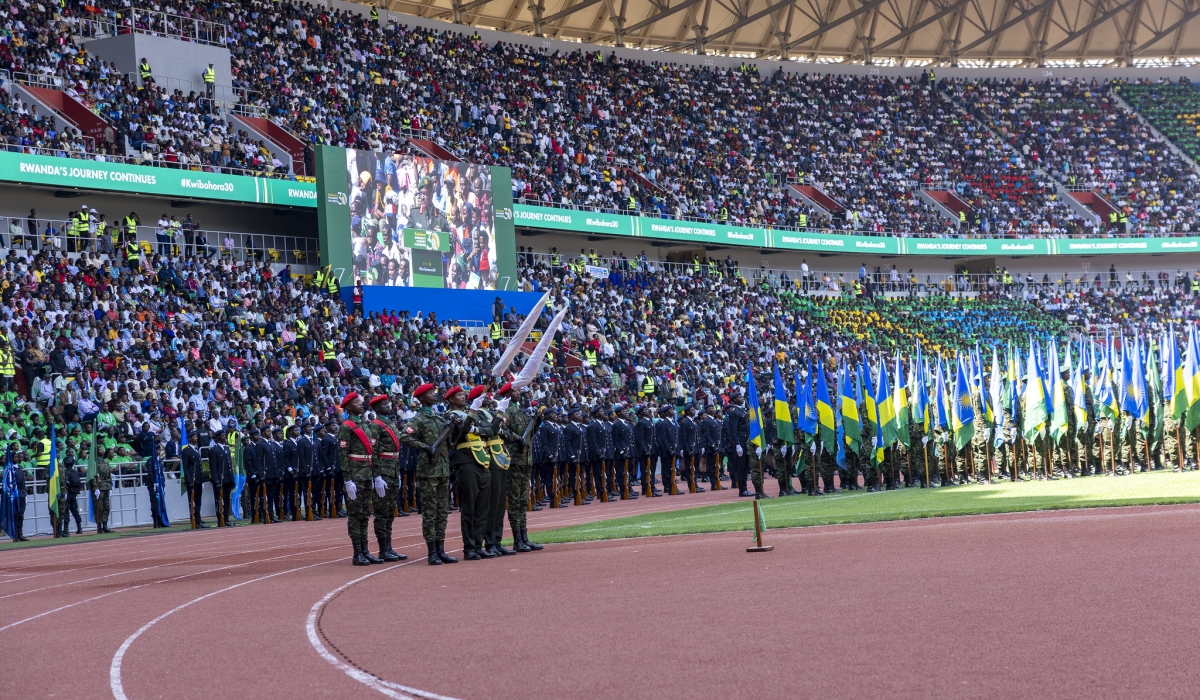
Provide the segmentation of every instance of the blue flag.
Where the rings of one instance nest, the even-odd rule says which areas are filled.
[[[795,375],[798,414],[797,427],[800,432],[807,435],[815,436],[817,432],[817,416],[811,388],[812,374],[811,361],[808,368],[808,379],[802,383],[798,371]]]
[[[155,445],[152,452],[150,468],[151,467],[156,487],[154,500],[150,505],[158,514],[160,522],[165,526],[169,527],[170,523],[167,517],[167,508],[165,500],[165,481],[163,473],[163,466],[157,455],[157,450]]]
[[[11,444],[6,451],[6,461],[2,481],[2,493],[0,493],[0,527],[6,535],[15,540],[15,518],[17,507],[17,486],[16,467],[13,462]]]
[[[761,411],[759,403],[759,398],[753,373],[752,366],[748,366],[746,373],[747,381],[747,404],[749,416],[749,445],[766,448],[761,419]]]

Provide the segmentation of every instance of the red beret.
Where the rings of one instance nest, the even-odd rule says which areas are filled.
[[[498,395],[503,395],[509,392],[514,388],[511,382],[507,382],[498,389],[496,393]]]
[[[344,408],[351,402],[356,398],[360,397],[358,393],[353,391],[345,395],[340,403],[340,407]]]
[[[371,397],[368,401],[368,405],[372,406],[377,403],[387,400],[389,397],[385,394],[381,394]]]
[[[462,387],[458,385],[454,385],[447,389],[444,394],[443,398],[446,399],[450,398],[454,394],[462,391]]]
[[[431,383],[424,383],[416,388],[412,395],[414,399],[418,397],[427,392],[431,391],[436,387]]]
[[[486,387],[483,385],[478,385],[473,387],[468,394],[467,400],[472,401],[478,397],[486,392]]]

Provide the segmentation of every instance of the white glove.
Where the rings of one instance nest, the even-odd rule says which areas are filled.
[[[922,445],[924,446],[928,444],[929,440],[928,436],[923,436],[922,439]]]
[[[761,458],[762,454],[762,448],[760,447],[756,447],[755,451],[756,453],[756,457]]]
[[[817,451],[817,444],[815,441],[811,444],[810,448],[810,452],[815,455]]]
[[[351,501],[357,500],[356,499],[357,492],[355,482],[348,480],[345,483],[345,487],[347,498]]]
[[[700,449],[700,455],[704,455],[705,453],[705,449],[706,448],[702,447]]]
[[[93,494],[95,499],[99,500],[100,495],[100,491],[98,490],[94,490]]]
[[[510,398],[506,397],[497,400],[497,410],[500,412],[504,412],[510,404]]]
[[[741,457],[743,454],[743,449],[740,445],[736,445],[735,448],[737,456]]]
[[[377,476],[373,479],[374,489],[377,495],[382,498],[386,495],[386,484],[381,476]]]
[[[482,394],[474,400],[470,405],[470,409],[475,411],[479,410],[482,406],[486,396]]]

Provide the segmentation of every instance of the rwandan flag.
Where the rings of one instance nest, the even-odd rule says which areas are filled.
[[[832,453],[837,452],[837,431],[832,403],[822,360],[817,362],[817,374],[815,392],[819,434],[823,445],[826,450]]]
[[[1050,432],[1052,439],[1056,444],[1066,436],[1069,424],[1069,413],[1066,398],[1065,386],[1061,378],[1061,372],[1056,343],[1052,338],[1048,357],[1051,405]]]
[[[945,373],[943,370],[943,364],[939,361],[937,365],[935,386],[936,400],[933,422],[933,427],[939,429],[945,430],[949,428],[950,422],[950,418],[945,399],[947,392],[945,377]]]
[[[774,409],[776,437],[786,443],[791,444],[796,442],[790,407],[785,386],[777,363],[774,364]]]
[[[749,444],[758,447],[765,447],[765,439],[761,419],[761,411],[759,403],[759,398],[753,373],[752,366],[748,366],[746,374],[747,380],[747,404],[749,416]]]
[[[861,425],[856,394],[853,388],[848,368],[843,367],[841,382],[841,421],[843,436],[843,444],[848,447],[851,453],[857,453],[861,446]]]
[[[967,376],[968,370],[960,360],[958,364],[957,379],[954,398],[954,407],[952,413],[954,436],[957,449],[961,450],[970,442],[974,435],[975,412],[970,389],[970,381]]]
[[[1184,365],[1182,361],[1173,327],[1170,334],[1169,350],[1171,383],[1168,395],[1171,400],[1170,415],[1177,420],[1185,414],[1188,408],[1187,389],[1187,384],[1184,373]]]
[[[239,520],[243,517],[241,512],[240,499],[246,480],[243,449],[239,433],[234,432],[234,441],[231,452],[234,483],[230,499],[231,510],[234,517]]]
[[[817,432],[817,418],[811,390],[811,380],[812,372],[810,361],[808,369],[808,375],[809,379],[802,382],[799,373],[795,373],[794,379],[797,393],[797,409],[798,421],[796,426],[802,435],[816,436]]]
[[[911,446],[909,429],[910,415],[910,407],[906,384],[906,376],[901,361],[899,351],[895,356],[895,387],[893,395],[893,409],[896,414],[896,433],[898,442],[906,448]]]
[[[1023,413],[1024,423],[1021,429],[1027,442],[1031,442],[1039,436],[1044,428],[1049,418],[1046,408],[1045,386],[1042,381],[1038,368],[1037,351],[1031,342],[1031,349],[1027,361],[1027,371],[1025,391],[1023,398]]]
[[[886,360],[880,362],[876,401],[876,408],[878,415],[879,434],[881,443],[884,449],[897,441],[897,418],[894,408],[892,389],[886,371]]]
[[[1189,326],[1188,346],[1184,370],[1184,377],[1188,406],[1185,421],[1185,426],[1188,431],[1195,429],[1200,423],[1200,358],[1196,355],[1200,351],[1200,347],[1194,326]]]
[[[51,445],[50,450],[49,465],[47,474],[48,496],[48,506],[50,510],[56,517],[60,517],[59,508],[59,499],[60,491],[57,467],[57,449],[55,433],[55,428],[52,422],[51,426],[50,441]]]
[[[1130,414],[1135,420],[1142,421],[1144,426],[1148,416],[1147,390],[1145,376],[1143,369],[1139,338],[1133,346],[1132,351],[1126,355],[1123,370],[1124,399],[1122,409]]]

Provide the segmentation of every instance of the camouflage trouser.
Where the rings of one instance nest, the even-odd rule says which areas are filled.
[[[1055,470],[1063,475],[1075,474],[1079,465],[1079,456],[1075,430],[1069,430],[1055,448]]]
[[[775,473],[779,490],[779,495],[786,495],[792,488],[792,467],[788,456],[785,455],[776,460]]]
[[[347,495],[346,507],[348,520],[347,524],[349,536],[353,543],[366,540],[368,536],[368,526],[372,508],[372,502],[374,497],[371,479],[353,479],[357,490],[355,499],[351,501]]]
[[[763,459],[755,454],[754,449],[751,449],[748,457],[751,479],[756,494],[760,494],[764,493],[764,479],[763,481],[764,466]]]
[[[1079,450],[1082,454],[1082,475],[1088,475],[1092,474],[1097,462],[1095,451],[1095,437],[1094,430],[1084,429],[1078,431]],[[1098,474],[1100,470],[1096,470]]]
[[[399,475],[386,473],[382,475],[386,485],[385,495],[380,498],[372,487],[370,493],[374,518],[374,530],[377,541],[382,541],[391,537],[393,523],[399,488]]]
[[[828,493],[832,493],[835,487],[833,477],[836,470],[836,454],[828,451],[822,451],[819,456],[819,463],[818,463],[821,479],[824,485],[824,491]]]
[[[107,523],[110,513],[110,491],[101,489],[99,497],[95,499],[95,520],[98,525]]]
[[[417,477],[417,487],[421,506],[422,532],[425,542],[430,543],[444,541],[449,511],[449,492],[450,486],[448,477]]]
[[[1167,415],[1164,419],[1162,438],[1161,459],[1165,468],[1170,470],[1179,469],[1184,462],[1181,439],[1182,431],[1179,421]]]
[[[508,472],[507,479],[507,506],[510,528],[515,532],[526,527],[526,517],[530,491],[530,482],[531,474],[530,467],[526,465],[513,465]]]

